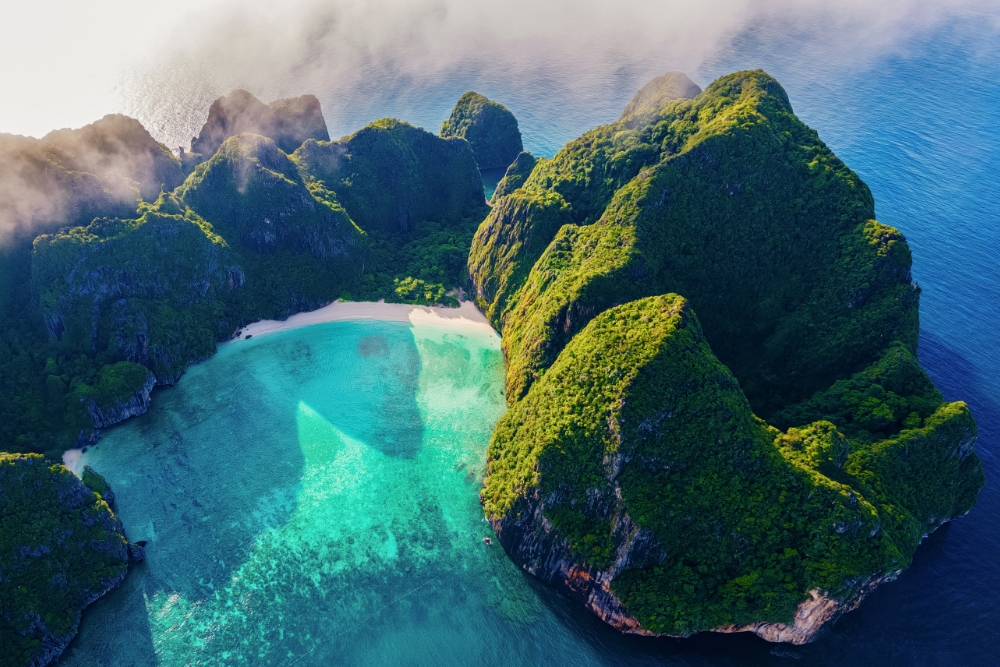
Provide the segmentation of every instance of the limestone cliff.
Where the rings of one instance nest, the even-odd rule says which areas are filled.
[[[268,104],[263,103],[246,90],[236,90],[216,100],[210,107],[208,117],[198,136],[192,139],[191,151],[200,155],[202,160],[210,159],[227,138],[243,133],[259,134],[272,139],[285,153],[291,153],[308,139],[327,141],[330,139],[318,99],[312,95],[277,100]]]
[[[479,168],[483,170],[507,168],[523,149],[521,136],[515,116],[504,106],[477,93],[471,91],[464,94],[456,104],[449,118],[443,125],[440,133],[443,138],[454,137],[465,139],[471,144]]]
[[[85,224],[97,216],[127,216],[135,213],[138,199],[155,200],[162,189],[171,190],[184,179],[180,163],[165,147],[154,140],[138,121],[119,115],[110,115],[77,130],[64,129],[51,132],[41,139],[0,134],[0,247],[70,224]]]
[[[156,384],[156,377],[147,371],[142,386],[127,396],[115,397],[108,402],[101,404],[96,397],[85,397],[85,408],[92,421],[94,429],[107,428],[131,417],[143,414],[147,411],[150,403],[150,393]]]

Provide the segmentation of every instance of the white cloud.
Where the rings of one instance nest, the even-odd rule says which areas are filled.
[[[804,57],[863,63],[889,50],[905,49],[912,36],[956,17],[981,16],[996,21],[998,0],[952,0],[930,3],[907,0],[880,3],[869,0],[774,0],[764,3],[747,0],[493,0],[298,0],[276,3],[259,0],[176,0],[171,3],[104,0],[81,4],[49,1],[6,8],[0,36],[0,130],[40,134],[53,126],[81,125],[113,110],[137,115],[155,135],[173,145],[187,144],[202,122],[210,100],[239,86],[265,99],[312,92],[321,98],[332,134],[344,133],[379,115],[395,114],[428,123],[442,114],[422,107],[434,92],[461,92],[468,87],[551,91],[550,113],[576,113],[572,104],[592,104],[610,87],[632,88],[668,68],[693,72],[748,27],[765,26],[776,33],[798,35]]]

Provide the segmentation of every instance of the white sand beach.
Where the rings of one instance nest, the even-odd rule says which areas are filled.
[[[317,310],[295,314],[284,320],[263,320],[248,325],[240,330],[239,339],[264,335],[268,333],[333,321],[369,319],[400,321],[408,321],[414,324],[442,324],[450,326],[470,327],[484,331],[494,331],[487,319],[475,306],[472,301],[466,300],[457,308],[417,306],[382,302],[335,302]]]
[[[82,455],[82,448],[74,448],[64,452],[62,459],[63,459],[63,465],[77,476],[82,478],[83,468],[83,464],[81,459]]]

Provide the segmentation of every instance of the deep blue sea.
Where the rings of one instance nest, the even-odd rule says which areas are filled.
[[[803,647],[774,646],[752,636],[701,635],[685,640],[624,637],[509,565],[498,550],[480,549],[476,494],[489,427],[499,414],[497,341],[482,333],[465,337],[396,324],[323,325],[263,338],[238,353],[231,347],[187,374],[178,387],[158,393],[151,414],[112,431],[90,461],[119,488],[122,517],[132,539],[151,539],[150,564],[88,613],[63,665],[230,664],[279,665],[682,665],[714,667],[754,665],[985,667],[1000,665],[1000,103],[1000,41],[989,27],[961,21],[944,25],[893,53],[863,60],[827,59],[780,33],[751,29],[691,76],[702,86],[732,70],[763,67],[784,84],[796,112],[873,190],[878,218],[908,236],[922,294],[920,358],[947,400],[968,401],[979,425],[979,448],[988,481],[973,512],[935,532],[919,549],[913,565],[897,581],[883,586],[818,641]],[[460,93],[472,87],[505,103],[518,115],[527,149],[546,156],[591,127],[615,119],[636,89],[632,74],[596,82],[576,105],[561,98],[559,72],[530,81],[485,81],[473,71],[467,80],[450,81],[405,104],[414,123],[434,129]]]

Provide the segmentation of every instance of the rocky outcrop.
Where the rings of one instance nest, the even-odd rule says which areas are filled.
[[[490,521],[499,541],[512,560],[526,571],[559,590],[568,597],[578,601],[608,624],[623,632],[642,635],[654,635],[641,627],[640,622],[630,615],[611,588],[611,583],[618,572],[630,566],[656,563],[659,559],[658,546],[648,533],[638,529],[627,514],[619,513],[613,519],[613,530],[620,545],[612,565],[604,569],[580,563],[565,539],[555,530],[551,521],[545,518],[545,506],[537,491],[519,504],[517,510],[500,517],[491,517]]]
[[[228,138],[209,160],[175,192],[179,206],[188,206],[218,229],[225,238],[239,241],[244,248],[260,254],[272,254],[282,250],[295,254],[308,254],[332,264],[351,264],[357,254],[360,236],[345,212],[314,196],[298,171],[296,164],[268,137],[246,133]]]
[[[116,400],[109,404],[100,405],[96,399],[90,399],[85,406],[95,428],[99,429],[106,428],[132,417],[145,413],[150,405],[150,393],[156,384],[156,377],[150,372],[142,388],[124,400]]]
[[[752,632],[766,641],[799,645],[813,641],[826,631],[840,616],[857,608],[866,596],[882,583],[890,582],[896,579],[901,571],[895,571],[887,574],[870,577],[858,584],[845,599],[839,600],[833,598],[817,589],[809,591],[810,598],[798,605],[792,625],[780,623],[757,623],[741,626],[723,626],[712,630],[721,633]]]
[[[259,134],[272,139],[283,152],[291,153],[305,141],[311,139],[326,141],[330,139],[319,100],[313,95],[277,100],[266,105],[246,90],[236,90],[216,100],[210,108],[208,118],[197,137],[192,140],[191,150],[203,159],[211,158],[227,138],[243,133]]]
[[[449,119],[443,125],[439,136],[446,138],[452,137],[463,138],[471,144],[478,165],[481,170],[502,169],[510,165],[523,149],[522,141],[516,118],[506,107],[477,93],[471,91],[464,94],[456,104]]]
[[[307,141],[293,156],[311,187],[319,186],[335,195],[337,201],[361,230],[397,242],[409,240],[417,230],[418,223],[430,221],[451,227],[464,219],[481,220],[485,212],[482,181],[469,144],[456,138],[444,139],[407,123],[392,119],[381,119],[338,141],[332,142]]]
[[[811,641],[879,584],[894,579],[908,563],[924,533],[970,509],[983,482],[981,463],[974,454],[975,424],[964,403],[942,403],[939,395],[918,396],[913,405],[937,408],[923,419],[916,412],[900,435],[877,442],[849,441],[831,422],[822,420],[782,432],[756,417],[739,383],[711,352],[691,305],[675,293],[629,301],[593,317],[497,423],[488,452],[488,468],[481,500],[500,543],[517,564],[575,599],[613,626],[627,633],[681,636],[707,631],[752,632],[770,641],[801,643]],[[910,388],[929,382],[920,370],[888,364],[876,377],[896,371],[909,373]],[[878,383],[872,393],[904,406]],[[832,398],[823,404],[837,415]],[[866,407],[878,406],[870,395]]]
[[[3,529],[0,533],[0,581],[6,590],[21,591],[18,595],[6,597],[0,608],[0,665],[43,667],[57,658],[76,634],[83,609],[117,586],[125,577],[129,560],[128,545],[121,523],[103,500],[63,466],[51,463],[38,455],[19,455],[0,453],[0,515]]]
[[[642,627],[639,620],[632,616],[612,589],[611,584],[618,573],[629,568],[651,567],[659,564],[663,552],[650,533],[639,529],[626,513],[614,517],[614,531],[619,547],[611,566],[603,569],[579,563],[567,541],[554,530],[552,522],[544,517],[545,508],[537,492],[531,499],[520,504],[516,512],[490,521],[499,541],[512,560],[526,571],[580,603],[604,621],[621,632],[646,636],[686,636],[652,632]],[[809,591],[810,598],[797,607],[792,624],[761,622],[739,626],[726,624],[709,630],[721,633],[752,632],[767,641],[800,645],[813,641],[822,634],[842,615],[857,608],[865,597],[881,584],[894,581],[901,571],[894,571],[887,574],[873,576],[855,584],[843,599],[836,599],[816,589]]]

